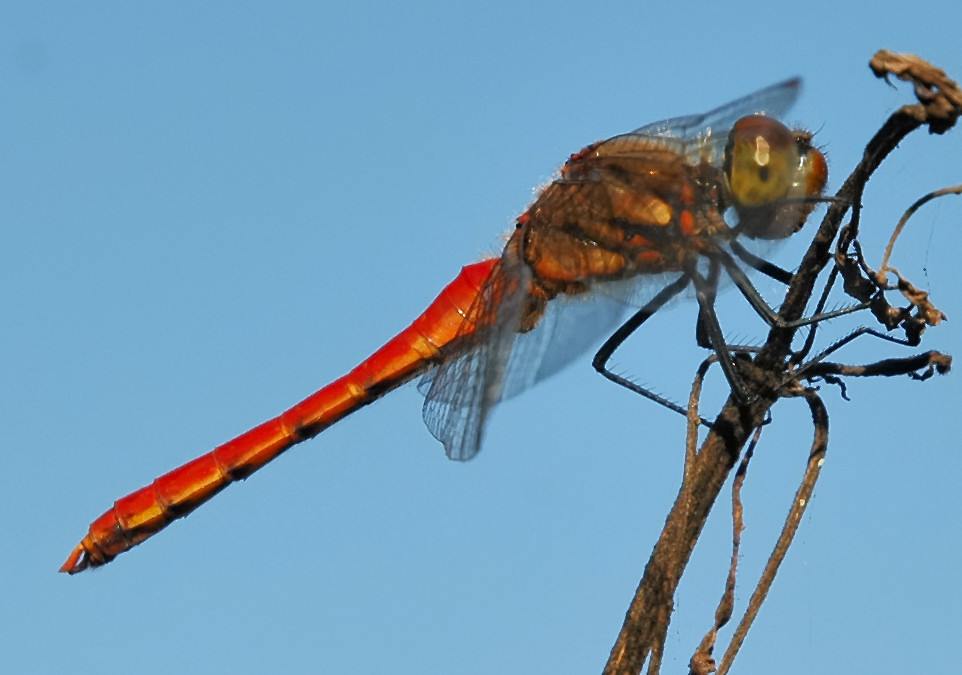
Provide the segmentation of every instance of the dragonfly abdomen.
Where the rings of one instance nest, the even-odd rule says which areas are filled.
[[[70,555],[60,570],[71,574],[102,565],[157,533],[173,521],[187,515],[233,482],[244,479],[294,445],[316,435],[336,422],[433,367],[445,347],[470,334],[473,325],[466,318],[484,282],[499,260],[489,259],[465,267],[413,323],[346,375],[328,385],[278,416],[158,478],[149,485],[116,501],[113,507],[92,523],[87,534]]]

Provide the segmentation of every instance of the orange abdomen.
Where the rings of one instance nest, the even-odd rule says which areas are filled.
[[[334,423],[429,369],[436,363],[442,350],[454,341],[472,333],[473,325],[464,321],[484,282],[498,263],[498,259],[488,259],[463,268],[460,273],[413,323],[349,373],[318,391],[280,415],[158,478],[151,484],[116,501],[113,507],[93,522],[87,535],[72,552],[60,570],[72,574],[104,564],[158,532],[174,520],[185,516],[233,482],[245,478],[295,444],[312,437]]]

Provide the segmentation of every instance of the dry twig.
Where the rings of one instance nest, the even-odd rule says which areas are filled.
[[[634,596],[604,672],[639,674],[650,654],[649,673],[658,672],[677,585],[711,509],[748,438],[764,423],[771,407],[780,397],[804,395],[809,402],[816,424],[816,441],[811,458],[822,452],[827,441],[827,415],[816,396],[798,385],[798,376],[836,378],[840,375],[874,375],[916,372],[929,366],[943,372],[948,366],[948,358],[936,353],[884,362],[854,368],[820,362],[792,371],[812,346],[808,342],[799,358],[790,353],[797,326],[773,328],[755,359],[739,358],[738,363],[755,396],[746,406],[730,398],[720,412],[700,450],[690,458],[680,490]],[[848,292],[860,300],[871,301],[873,314],[889,329],[901,326],[908,342],[917,344],[925,327],[938,321],[929,308],[921,308],[918,315],[890,306],[884,297],[885,285],[863,264],[857,244],[862,195],[872,173],[906,135],[925,124],[931,133],[945,133],[962,113],[962,91],[945,73],[917,57],[879,51],[869,65],[878,77],[894,76],[912,83],[919,103],[905,106],[893,114],[868,143],[860,162],[836,194],[791,284],[779,315],[786,323],[800,319],[814,292],[818,276],[834,260]],[[745,617],[749,624],[771,581],[792,536],[783,532],[758,591]],[[812,459],[794,506],[806,504],[821,460],[813,470]],[[850,209],[852,218],[845,227],[834,255],[830,250]],[[785,531],[792,532],[801,513],[793,507]],[[711,662],[699,661],[698,668],[711,667]],[[731,658],[738,649],[733,638]],[[855,256],[848,252],[854,241]]]

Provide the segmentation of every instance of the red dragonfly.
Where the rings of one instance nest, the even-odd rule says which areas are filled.
[[[692,284],[702,307],[709,345],[719,353],[736,396],[741,391],[710,303],[721,271],[728,273],[758,311],[771,320],[734,257],[779,279],[789,274],[747,252],[737,239],[781,239],[801,228],[828,180],[826,162],[806,131],[790,130],[774,118],[785,113],[800,92],[799,79],[779,83],[705,114],[666,120],[590,145],[572,156],[519,219],[500,256],[466,266],[414,322],[350,372],[279,415],[122,498],[96,520],[60,570],[71,574],[104,564],[188,514],[232,482],[242,480],[292,446],[314,436],[341,419],[423,373],[424,421],[452,459],[466,461],[478,453],[485,421],[496,402],[555,372],[605,333],[612,335],[595,357],[594,367],[612,380],[621,380],[604,366],[614,350],[639,325],[671,297]],[[639,282],[664,279],[667,274],[677,277],[612,334],[622,314],[591,308],[606,307],[605,297],[632,303]]]

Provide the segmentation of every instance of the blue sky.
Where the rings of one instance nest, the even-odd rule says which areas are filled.
[[[787,120],[813,128],[829,159],[833,189],[858,159],[869,134],[910,94],[875,81],[865,64],[877,48],[916,52],[962,78],[957,32],[962,10],[954,1],[927,5],[923,17],[877,5],[869,17],[841,3],[817,2],[748,16],[707,3],[654,9],[642,3],[249,3],[5,3],[0,14],[0,259],[3,458],[0,664],[6,672],[340,672],[579,673],[600,671],[678,486],[684,421],[601,380],[584,360],[496,411],[480,457],[464,466],[448,461],[421,422],[418,391],[409,386],[337,425],[102,570],[71,578],[55,572],[87,527],[113,500],[271,416],[345,372],[414,318],[463,265],[497,249],[500,235],[566,157],[588,143],[659,119],[703,111],[792,75],[805,77],[805,91]],[[960,628],[959,526],[958,375],[919,384],[905,379],[850,383],[851,403],[826,387],[832,445],[812,507],[738,662],[741,672],[914,672],[946,671]],[[794,494],[812,437],[806,408],[798,400],[779,403],[748,478],[739,606],[743,606]],[[962,203],[952,197],[925,207],[911,223],[893,263],[932,294],[951,321],[927,334],[924,347],[962,353],[957,272]],[[885,166],[866,192],[862,241],[875,261],[903,208],[929,190],[960,182],[960,136],[914,135]],[[714,513],[681,587],[669,635],[666,672],[680,672],[709,623],[727,571],[729,524],[724,503]],[[683,398],[702,353],[693,346],[693,307],[683,303],[659,316],[619,357],[618,367],[677,399]],[[722,325],[734,338],[762,339],[763,329],[730,292],[721,298]],[[905,354],[892,346],[864,343],[846,353],[857,361]],[[804,241],[776,250],[774,260],[790,267]],[[716,373],[705,411],[720,401],[725,385]],[[853,325],[839,320],[823,337],[841,336]]]

